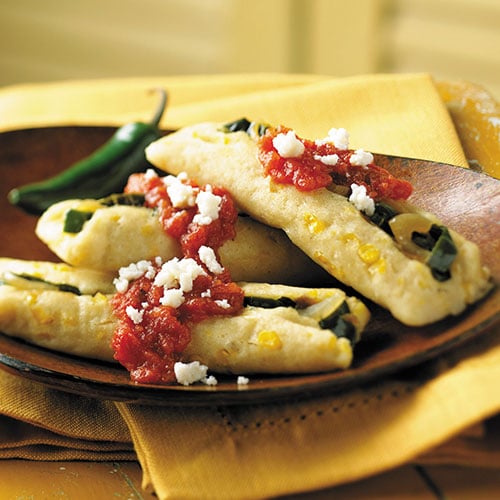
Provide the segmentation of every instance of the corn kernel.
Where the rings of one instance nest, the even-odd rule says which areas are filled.
[[[325,230],[325,223],[312,214],[306,213],[304,216],[304,220],[311,234],[317,234]]]
[[[227,144],[231,142],[231,134],[220,134],[212,135],[197,131],[192,132],[192,136],[194,139],[198,139],[204,142],[217,144],[218,143]]]
[[[329,350],[335,350],[337,347],[337,342],[338,338],[334,335],[331,335],[328,343],[327,348]]]
[[[78,210],[83,211],[93,212],[100,208],[102,208],[102,206],[100,202],[96,200],[84,200],[80,202],[78,206]]]
[[[352,347],[350,343],[347,339],[343,338],[344,339],[340,338],[339,340],[338,338],[338,344],[337,346],[339,350],[339,352],[350,355],[352,351]]]
[[[274,331],[261,331],[258,335],[258,343],[262,346],[271,349],[276,350],[281,349],[282,345],[281,339],[278,334]]]
[[[369,265],[373,264],[380,259],[380,252],[377,248],[370,244],[365,244],[360,246],[358,250],[358,254],[363,262]]]
[[[352,361],[353,355],[352,347],[349,341],[345,338],[339,338],[337,343],[337,347],[338,351],[337,354],[337,360],[340,366],[346,368],[350,365]]]
[[[353,233],[347,233],[341,236],[341,240],[342,242],[347,244],[353,242],[351,243],[355,243],[359,244],[359,238]]]
[[[103,303],[108,301],[108,299],[103,293],[99,292],[97,292],[92,298],[93,301],[97,302],[101,302]]]
[[[45,308],[35,306],[35,307],[32,308],[32,313],[37,322],[41,324],[49,324],[53,322],[53,318],[51,314],[45,310]]]
[[[318,298],[318,290],[316,289],[310,289],[305,295],[306,298],[313,300],[317,300]]]
[[[370,319],[370,313],[364,303],[360,301],[349,301],[349,308],[352,314],[349,319],[352,322],[356,329],[356,332],[359,333],[360,329],[364,328]]]
[[[34,306],[32,305],[36,304],[38,298],[38,294],[35,292],[27,292],[25,298],[25,302],[30,306]]]
[[[377,262],[372,265],[369,269],[372,274],[377,273],[378,273],[382,274],[386,272],[387,266],[385,259],[381,258],[380,258]]]
[[[154,233],[154,228],[153,224],[150,224],[146,223],[140,227],[141,233],[144,236],[148,236]]]

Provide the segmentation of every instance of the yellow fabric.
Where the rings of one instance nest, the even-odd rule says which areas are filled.
[[[4,416],[0,416],[0,457],[35,460],[80,460],[103,461],[115,460],[126,461],[136,460],[136,455],[131,442],[125,442],[86,440],[79,437],[72,437],[59,434],[65,430],[59,428],[57,432],[52,432],[32,424],[28,424],[23,420],[24,416],[20,419],[10,419]]]
[[[197,77],[170,77],[69,81],[33,85],[29,84],[10,86],[0,89],[0,131],[41,126],[78,124],[103,125],[121,125],[130,121],[146,120],[152,115],[156,100],[152,90],[159,87],[167,88],[169,92],[169,111],[162,122],[162,126],[172,123],[168,114],[178,106],[224,97],[236,96],[272,88],[280,88],[305,84],[323,79],[319,76],[305,75],[253,75],[209,75]]]
[[[135,460],[136,456],[128,429],[113,403],[86,398],[57,391],[5,372],[0,372],[0,458],[20,458],[34,460],[92,460],[96,461],[117,460]]]
[[[500,392],[496,386],[500,376],[500,341],[497,327],[488,334],[406,375],[390,377],[367,386],[310,400],[238,407],[196,408],[147,407],[94,401],[61,393],[0,373],[0,412],[9,418],[31,423],[38,428],[93,444],[95,453],[109,453],[109,443],[127,443],[131,439],[144,472],[144,486],[155,491],[160,498],[261,498],[337,485],[379,472],[417,458],[471,425],[500,412]],[[348,128],[352,145],[376,152],[425,158],[467,167],[467,163],[455,128],[431,78],[424,74],[406,75],[371,75],[341,79],[308,76],[256,75],[138,79],[121,81],[69,82],[36,86],[18,86],[0,90],[0,126],[4,131],[18,127],[66,124],[120,124],[131,119],[147,119],[155,101],[146,90],[159,85],[168,87],[172,103],[161,125],[168,128],[203,120],[231,120],[242,116],[291,126],[307,137],[324,137],[331,126]],[[29,444],[27,435],[18,441]],[[13,449],[12,439],[5,448]],[[54,444],[65,445],[54,438]]]
[[[134,120],[147,120],[152,114],[156,100],[150,90],[162,85],[169,90],[170,105],[160,125],[166,128],[176,128],[203,120],[227,121],[244,116],[257,120],[286,124],[307,137],[323,137],[332,126],[347,128],[351,135],[351,145],[375,152],[429,159],[468,166],[451,120],[430,77],[423,75],[372,75],[332,80],[320,76],[242,75],[191,77],[94,81],[8,87],[0,91],[0,131],[45,125],[84,124],[118,125]]]
[[[43,429],[77,439],[100,441],[109,441],[125,443],[130,443],[130,434],[127,428],[121,420],[118,412],[112,403],[83,397],[50,389],[40,384],[32,383],[25,378],[2,372],[0,379],[0,391],[1,411],[2,415],[36,425]]]

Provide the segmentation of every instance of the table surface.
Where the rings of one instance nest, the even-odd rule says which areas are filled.
[[[20,460],[2,460],[0,468],[0,500],[51,499],[106,499],[151,500],[157,497],[142,490],[141,484],[142,476],[139,464],[135,462],[36,462]],[[313,493],[285,497],[289,500],[323,500],[335,498],[337,500],[366,500],[370,499],[427,500],[443,499],[450,500],[491,500],[500,497],[500,471],[496,469],[472,468],[445,466],[432,466],[426,467],[407,465],[391,471],[357,482]]]

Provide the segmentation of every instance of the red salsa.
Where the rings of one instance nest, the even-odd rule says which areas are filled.
[[[280,134],[285,134],[291,130],[283,126],[278,128],[268,128],[266,132],[259,140],[259,159],[264,167],[266,173],[277,183],[294,185],[299,191],[309,191],[330,186],[332,184],[349,187],[353,184],[365,186],[368,195],[375,200],[386,199],[408,199],[413,189],[409,182],[395,177],[386,170],[376,165],[372,162],[360,165],[351,163],[351,159],[356,152],[350,149],[339,149],[330,141],[314,141],[296,137],[303,145],[302,151],[296,155],[287,157],[280,155],[272,141]]]
[[[156,281],[164,266],[169,264],[159,261],[144,265],[145,271],[139,278],[131,280],[126,289],[116,292],[112,302],[113,310],[119,321],[112,343],[116,359],[129,370],[132,380],[143,383],[170,383],[175,381],[174,365],[190,342],[192,325],[210,317],[221,315],[234,315],[240,312],[243,306],[243,291],[231,279],[230,272],[221,266],[214,270],[212,263],[200,258],[200,247],[210,247],[218,265],[218,249],[228,240],[234,237],[237,212],[231,197],[227,191],[221,188],[209,186],[202,188],[190,180],[169,177],[176,180],[176,185],[186,186],[193,196],[190,202],[175,206],[168,193],[166,183],[158,175],[146,174],[132,174],[124,192],[145,194],[145,205],[156,209],[165,232],[180,242],[183,256],[181,260],[201,270],[193,275],[191,286],[183,290],[178,304],[172,305],[165,297],[167,288],[174,288]],[[195,202],[195,196],[201,192],[218,197],[218,216],[207,220],[200,219],[200,205]]]

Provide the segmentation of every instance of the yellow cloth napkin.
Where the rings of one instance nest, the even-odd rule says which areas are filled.
[[[54,390],[9,373],[1,371],[0,379],[0,458],[22,458],[36,460],[92,460],[96,461],[117,460],[136,460],[136,455],[132,445],[129,431],[113,403],[91,399]]]
[[[29,401],[13,401],[6,412],[5,393],[11,399],[13,390],[0,391],[0,411],[11,418],[30,422],[59,434],[69,415],[82,415],[74,436],[97,442],[127,442],[129,432],[144,473],[144,486],[154,490],[160,498],[260,498],[316,489],[352,481],[422,457],[424,453],[446,441],[464,429],[500,411],[500,391],[496,388],[500,375],[500,341],[497,328],[486,335],[404,376],[395,376],[352,390],[306,401],[277,401],[273,404],[232,407],[176,408],[99,403],[45,389],[30,390]],[[17,127],[75,123],[120,124],[131,119],[146,119],[154,105],[146,90],[159,84],[169,89],[172,104],[162,124],[170,128],[202,120],[229,120],[243,116],[291,126],[307,137],[323,137],[331,126],[348,128],[352,145],[376,152],[425,158],[464,166],[468,165],[454,127],[432,79],[426,74],[410,75],[373,75],[339,79],[306,76],[252,75],[195,78],[191,77],[97,82],[71,82],[38,86],[22,86],[0,90],[0,126],[4,131]],[[44,402],[50,393],[53,405],[61,403],[60,410],[52,415]],[[88,433],[97,423],[102,432],[101,439]],[[35,407],[36,419],[28,410]],[[0,375],[0,389],[6,378]]]
[[[153,114],[156,98],[152,91],[160,86],[169,90],[169,113],[178,106],[190,105],[208,100],[233,96],[238,98],[245,94],[275,88],[286,88],[321,80],[325,77],[311,75],[251,74],[249,75],[213,75],[143,78],[71,81],[40,84],[30,84],[10,86],[0,89],[0,131],[41,126],[78,124],[83,125],[119,125],[136,120],[145,120]],[[162,125],[173,124],[169,116],[165,116]]]
[[[146,120],[154,110],[155,96],[148,91],[159,86],[167,87],[170,97],[170,104],[161,124],[164,128],[176,128],[203,120],[227,121],[242,116],[269,122],[286,124],[308,138],[323,137],[333,125],[346,127],[351,135],[351,145],[375,152],[437,160],[463,166],[467,165],[461,146],[450,118],[433,83],[428,75],[374,75],[333,80],[318,76],[248,75],[214,76],[94,81],[8,87],[0,92],[0,131],[38,126],[69,124],[83,124],[120,125],[131,120]]]

